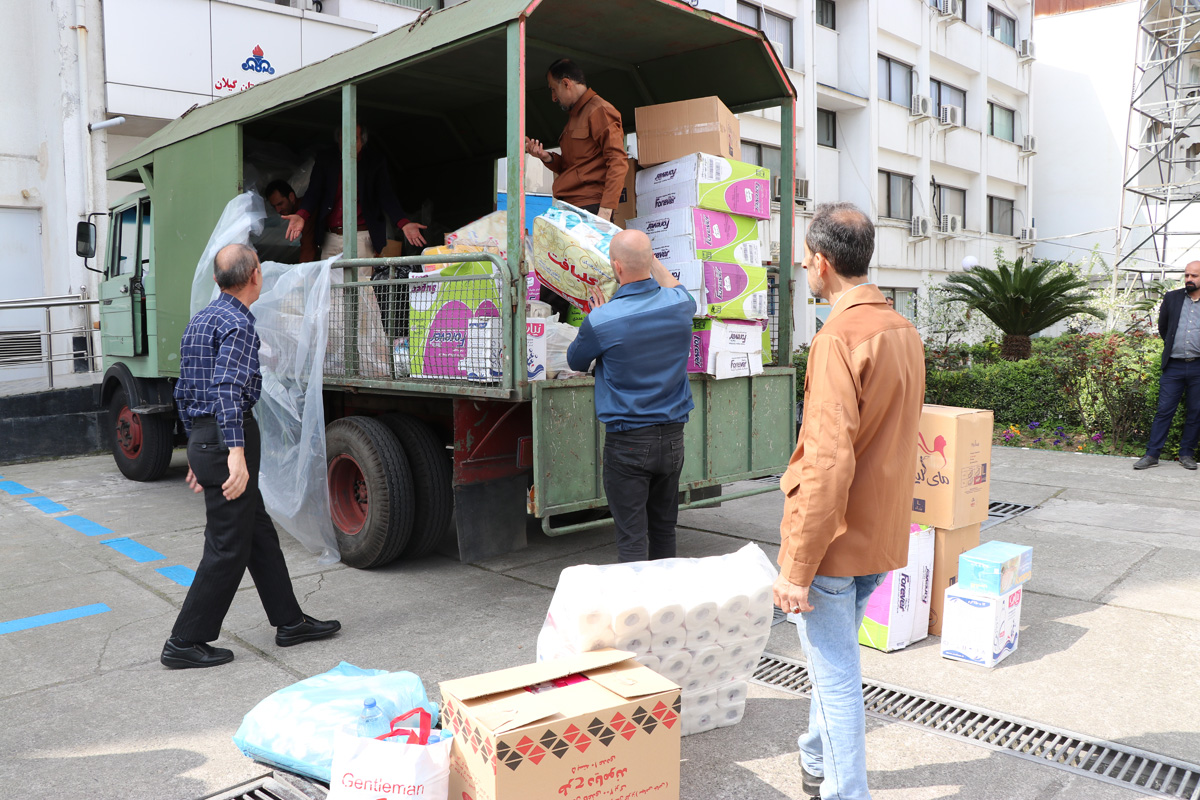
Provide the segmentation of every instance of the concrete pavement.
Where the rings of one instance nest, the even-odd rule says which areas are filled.
[[[202,540],[203,504],[184,487],[182,452],[165,480],[151,484],[128,483],[106,456],[0,467],[1,475],[66,508],[42,510],[0,486],[0,623],[103,603],[106,612],[0,634],[0,719],[0,785],[24,798],[198,798],[264,773],[229,742],[244,713],[268,693],[344,660],[365,667],[415,671],[436,700],[438,681],[533,661],[536,636],[558,574],[565,566],[616,560],[608,530],[551,539],[537,535],[528,549],[469,567],[438,556],[368,572],[321,565],[288,536],[283,539],[298,596],[308,614],[341,619],[344,631],[331,640],[280,650],[248,579],[234,602],[219,643],[235,650],[236,661],[218,669],[180,672],[163,669],[156,659],[186,590],[157,568],[196,566]],[[863,649],[864,672],[869,678],[1200,763],[1200,601],[1197,475],[1170,464],[1136,474],[1125,459],[997,448],[992,499],[1041,506],[1031,513],[987,530],[983,536],[1034,545],[1034,573],[1025,598],[1020,649],[993,671],[940,659],[934,638],[890,655]],[[868,722],[869,764],[875,798],[1132,798],[1139,794],[906,726],[872,719]],[[808,701],[755,684],[741,725],[683,739],[682,796],[691,800],[800,797],[794,742],[807,716]],[[782,497],[773,494],[681,515],[680,556],[724,554],[755,540],[773,559]],[[99,541],[124,536],[166,557],[141,563]],[[775,626],[768,651],[801,657],[792,625]],[[112,531],[91,537],[59,519],[79,516]]]

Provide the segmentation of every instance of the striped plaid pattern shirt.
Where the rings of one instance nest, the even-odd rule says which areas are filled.
[[[175,386],[174,395],[179,414],[189,436],[193,419],[205,416],[215,417],[227,447],[244,447],[244,420],[260,397],[262,385],[258,354],[260,342],[255,330],[255,317],[243,303],[229,294],[222,292],[216,299],[192,318],[185,329],[180,348],[180,377]]]

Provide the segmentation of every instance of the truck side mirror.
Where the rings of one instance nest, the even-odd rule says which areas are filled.
[[[76,256],[86,259],[94,257],[96,252],[96,227],[94,223],[83,221],[77,223],[76,242]]]

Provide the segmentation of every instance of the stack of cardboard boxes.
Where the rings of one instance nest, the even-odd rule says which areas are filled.
[[[715,96],[636,109],[639,160],[642,168],[635,178],[637,217],[627,220],[627,227],[648,233],[656,256],[695,298],[696,308],[689,371],[723,378],[762,373],[768,312],[768,287],[759,238],[759,221],[770,219],[770,177],[768,169],[740,162],[740,134],[738,120]]]
[[[958,560],[958,583],[945,589],[944,599],[941,655],[946,658],[993,667],[1015,650],[1018,643],[1023,590],[1022,586],[1032,575],[1032,548],[998,541],[992,541],[962,554]]]

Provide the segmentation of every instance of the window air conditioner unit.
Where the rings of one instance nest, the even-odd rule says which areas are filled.
[[[962,0],[938,0],[937,4],[938,12],[943,17],[951,17],[960,18],[962,14]]]
[[[1037,141],[1036,136],[1030,134],[1026,134],[1023,139],[1020,152],[1028,154],[1034,154],[1037,150]]]
[[[940,233],[951,235],[957,235],[962,233],[963,227],[963,217],[958,215],[952,215],[946,214],[941,217]]]
[[[932,221],[930,217],[926,216],[917,215],[912,217],[911,222],[911,237],[915,239],[924,239],[930,236],[932,225]]]
[[[1030,61],[1034,60],[1035,56],[1034,42],[1029,39],[1022,39],[1019,43],[1018,53],[1021,60]]]
[[[1020,231],[1019,241],[1022,243],[1026,243],[1031,244],[1035,242],[1037,238],[1037,233],[1036,228],[1021,228]]]
[[[957,106],[949,105],[941,107],[940,114],[940,123],[945,126],[960,127],[963,125],[963,109]]]
[[[805,203],[810,199],[808,193],[809,189],[808,180],[796,178],[794,181],[794,186],[793,201],[799,203]],[[775,202],[780,202],[783,195],[782,190],[782,176],[776,175],[772,177],[772,197]]]
[[[931,118],[934,116],[933,109],[933,102],[931,96],[925,95],[913,94],[911,100],[910,115],[914,118]]]

